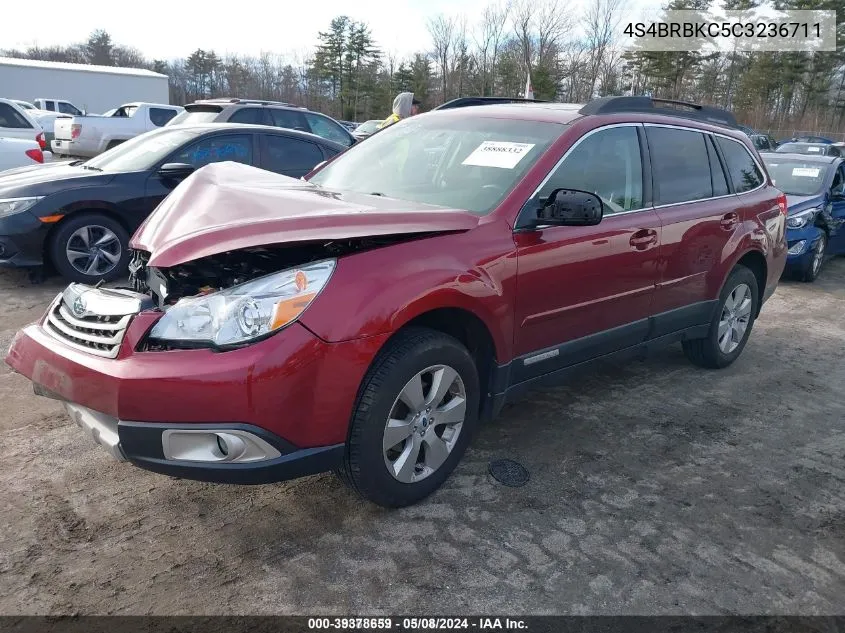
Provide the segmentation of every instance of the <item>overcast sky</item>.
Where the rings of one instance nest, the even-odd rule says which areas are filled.
[[[110,33],[114,42],[136,48],[149,58],[169,59],[188,56],[196,48],[213,49],[219,54],[231,53],[257,55],[263,51],[288,55],[302,53],[315,45],[317,32],[327,29],[332,17],[345,14],[356,20],[368,23],[379,46],[387,53],[395,53],[400,57],[430,49],[430,39],[426,30],[426,18],[441,13],[466,15],[470,28],[477,22],[482,10],[491,0],[322,0],[227,1],[218,3],[222,10],[215,10],[213,1],[146,0],[142,2],[124,1],[84,0],[77,2],[43,0],[38,3],[37,20],[30,11],[5,11],[0,26],[0,48],[25,48],[37,44],[41,46],[64,45],[84,40],[93,29],[101,28]],[[661,0],[622,0],[626,18],[635,20],[640,14],[634,7],[659,6]],[[575,15],[580,15],[589,0],[559,0]]]

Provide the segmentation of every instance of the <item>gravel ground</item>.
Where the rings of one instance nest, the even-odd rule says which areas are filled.
[[[62,415],[56,402],[34,396],[27,380],[0,367],[0,430],[4,435],[0,487],[4,492],[0,538],[0,614],[432,613],[595,614],[837,614],[845,609],[845,257],[830,262],[815,285],[783,282],[763,311],[740,361],[724,371],[705,371],[689,366],[677,345],[640,362],[598,368],[561,388],[533,393],[481,430],[464,460],[442,490],[421,505],[392,513],[357,500],[331,475],[260,487],[223,486],[171,479],[114,462]],[[0,350],[4,350],[16,329],[39,316],[61,283],[30,286],[23,275],[0,271]],[[486,473],[490,458],[516,458],[532,472],[524,488],[505,488]]]

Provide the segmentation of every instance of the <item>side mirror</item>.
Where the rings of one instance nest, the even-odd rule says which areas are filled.
[[[195,167],[189,164],[183,163],[168,163],[163,165],[159,168],[158,173],[162,178],[176,180],[185,178],[192,174],[195,170]]]
[[[544,224],[562,226],[592,226],[600,223],[603,216],[603,201],[596,195],[586,191],[571,189],[557,189],[550,194],[544,206],[538,210],[536,224],[540,225]]]

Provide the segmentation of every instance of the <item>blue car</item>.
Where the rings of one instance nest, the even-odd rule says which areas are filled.
[[[787,232],[788,252],[787,269],[800,279],[809,282],[815,280],[827,258],[845,253],[845,159],[834,156],[813,156],[801,154],[772,153],[761,156],[776,187],[786,194],[788,203]]]

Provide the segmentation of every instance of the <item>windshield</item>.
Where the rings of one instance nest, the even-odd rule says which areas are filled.
[[[21,107],[22,109],[29,110],[33,110],[36,108],[32,105],[27,102],[17,101],[15,103]]]
[[[809,196],[819,194],[823,187],[830,164],[792,159],[787,160],[781,159],[773,155],[764,158],[764,162],[775,186],[786,194],[791,195]]]
[[[489,213],[519,181],[526,172],[565,129],[564,125],[555,123],[432,114],[407,119],[391,126],[341,155],[310,179],[312,183],[331,189],[378,195],[445,207],[467,210],[480,215]]]
[[[785,143],[777,148],[779,153],[794,153],[807,154],[826,155],[827,146],[822,144],[794,143]]]
[[[363,133],[371,133],[375,131],[378,127],[382,120],[370,120],[364,123],[363,123],[356,128],[354,132]]]
[[[86,167],[113,172],[143,171],[151,168],[158,162],[180,147],[200,134],[203,130],[191,129],[160,129],[133,138],[85,162]]]

